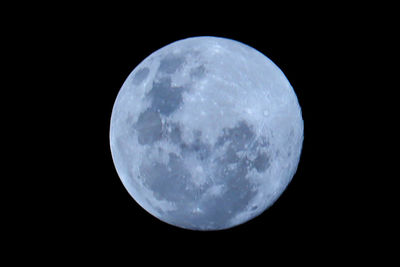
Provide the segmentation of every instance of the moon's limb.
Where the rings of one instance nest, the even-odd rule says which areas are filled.
[[[212,230],[228,228],[242,223],[260,214],[278,198],[292,178],[298,165],[303,139],[303,122],[297,98],[287,79],[275,64],[253,48],[232,40],[213,37],[196,37],[175,42],[155,52],[143,61],[129,76],[122,87],[113,108],[110,129],[110,141],[113,158],[118,174],[130,194],[147,211],[165,222],[188,229]]]

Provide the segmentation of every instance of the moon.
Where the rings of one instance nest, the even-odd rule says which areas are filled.
[[[115,168],[125,188],[137,203],[149,213],[164,222],[181,228],[206,231],[226,229],[245,223],[263,212],[275,202],[285,189],[296,172],[302,149],[304,127],[300,106],[293,88],[281,70],[267,57],[253,48],[235,40],[209,36],[188,38],[174,42],[156,51],[143,60],[127,78],[118,94],[112,111],[110,127],[110,148]]]

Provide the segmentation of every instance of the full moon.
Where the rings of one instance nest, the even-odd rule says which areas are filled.
[[[237,41],[216,37],[194,37],[174,42],[156,51],[143,60],[127,78],[119,92],[112,110],[110,129],[110,142],[112,157],[118,174],[125,188],[138,204],[151,214],[162,221],[181,228],[196,230],[218,230],[230,228],[246,222],[260,214],[273,204],[285,189],[296,172],[302,148],[303,136],[303,122],[300,106],[293,88],[281,70],[267,57],[253,48]]]

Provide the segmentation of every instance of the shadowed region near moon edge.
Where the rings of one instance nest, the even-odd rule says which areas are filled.
[[[142,83],[147,77],[150,71],[149,72],[149,68],[145,67],[137,71],[136,73],[133,77],[132,82],[134,85],[138,85]]]
[[[141,113],[137,122],[134,127],[138,133],[138,142],[142,145],[155,143],[154,142],[161,139],[162,128],[162,124],[160,116],[157,112],[152,109],[148,109]]]

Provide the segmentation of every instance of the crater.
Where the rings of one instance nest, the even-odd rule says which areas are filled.
[[[260,173],[269,167],[269,160],[266,153],[258,153],[256,158],[252,161],[244,154],[238,152],[249,151],[256,153],[257,146],[265,146],[265,140],[255,140],[256,134],[246,121],[241,121],[234,127],[225,129],[213,149],[224,149],[224,154],[214,159],[217,167],[212,170],[213,184],[200,188],[192,185],[190,172],[185,168],[184,161],[171,152],[167,166],[159,162],[154,166],[141,168],[148,185],[159,198],[174,202],[178,209],[164,214],[171,223],[194,229],[201,229],[205,226],[215,229],[226,228],[235,215],[246,210],[257,193],[257,189],[246,176],[253,167]],[[172,123],[166,126],[170,129],[164,132],[164,137],[180,147],[183,159],[188,153],[193,154],[201,160],[208,159],[213,148],[201,141],[201,132],[194,133],[194,141],[186,143],[182,140],[180,124]],[[223,186],[224,190],[217,194],[205,198],[201,197],[211,186]],[[256,206],[252,205],[250,210],[257,210]],[[197,200],[199,196],[201,201]]]
[[[226,182],[218,183],[212,186],[221,187],[225,189],[219,194],[213,194],[212,197],[209,197],[200,201],[193,201],[186,204],[176,204],[180,206],[177,210],[169,212],[168,217],[172,223],[193,229],[222,229],[228,227],[231,219],[237,214],[245,210],[257,192],[252,187],[249,181],[245,177],[246,170],[240,166],[238,169],[226,174],[219,173],[219,175],[225,175]],[[198,213],[193,213],[192,208],[194,204],[199,211]],[[204,191],[199,193],[203,195]]]
[[[212,224],[218,228],[225,228],[234,215],[246,209],[247,206],[254,197],[256,193],[253,189],[250,181],[245,178],[248,171],[246,164],[244,160],[240,160],[236,168],[228,169],[226,165],[221,165],[215,173],[215,179],[224,185],[225,190],[221,195],[211,198],[204,202],[201,208],[206,211],[207,217],[202,220],[206,220],[201,224],[206,224],[212,222]]]
[[[254,132],[251,127],[249,127],[247,123],[242,120],[235,128],[224,129],[223,135],[219,138],[216,144],[217,147],[227,144],[227,147],[225,153],[221,158],[222,164],[232,164],[240,162],[242,159],[238,157],[238,152],[247,151],[256,152],[257,147],[267,147],[269,142],[264,138],[260,138],[259,140],[255,140],[256,136]],[[248,162],[248,168],[255,168],[259,172],[264,172],[270,165],[269,156],[265,153],[260,152],[254,160]],[[243,159],[247,159],[246,155]]]
[[[202,65],[199,66],[194,68],[190,71],[190,76],[193,78],[200,78],[204,77],[205,73],[205,67]]]
[[[160,65],[158,70],[165,73],[170,74],[172,74],[184,63],[185,59],[183,56],[171,54],[167,54],[160,62]]]
[[[200,214],[190,215],[194,217],[190,220],[191,226],[211,225],[216,228],[222,228],[226,227],[230,220],[238,213],[246,209],[256,193],[251,183],[246,177],[251,167],[251,165],[246,156],[240,157],[236,154],[240,151],[246,150],[248,146],[254,139],[255,135],[253,131],[246,122],[240,122],[236,127],[224,130],[223,134],[217,142],[216,147],[227,145],[225,153],[216,159],[217,165],[213,172],[213,178],[216,185],[223,185],[225,189],[222,194],[209,198],[198,207],[203,210],[205,215]]]
[[[184,162],[174,153],[169,153],[169,160],[167,165],[159,162],[155,162],[150,166],[143,163],[140,167],[141,178],[148,189],[149,188],[158,200],[165,200],[173,202],[177,202],[178,206],[183,201],[193,199],[193,192],[188,189],[188,182],[191,178],[190,174],[184,166]]]
[[[162,124],[160,116],[158,113],[148,108],[147,110],[140,114],[137,122],[134,127],[138,134],[138,140],[139,144],[143,145],[147,144],[151,144],[160,139],[162,135]]]
[[[145,67],[137,71],[133,77],[132,82],[134,85],[138,85],[142,83],[147,77],[150,71],[149,72],[149,68]]]
[[[253,161],[253,165],[258,172],[264,172],[269,166],[270,165],[269,158],[266,153],[261,153],[259,154],[258,154],[257,158]]]
[[[216,145],[219,146],[223,145],[227,142],[229,142],[229,147],[236,152],[243,150],[248,148],[248,144],[249,146],[253,141],[255,137],[255,134],[245,121],[240,121],[237,126],[233,128],[225,129],[223,130],[223,134],[222,136],[218,138]]]
[[[174,144],[179,144],[182,142],[181,131],[180,126],[179,125],[175,123],[172,123],[166,127],[170,127],[170,130],[167,135],[169,140]]]
[[[201,141],[200,136],[201,138],[201,133],[199,133],[194,141],[190,143],[181,143],[181,145],[180,146],[184,155],[188,153],[193,153],[196,157],[198,159],[201,161],[205,160],[209,157],[211,152],[210,149],[211,149],[209,145]]]
[[[201,140],[201,132],[194,133],[195,138],[192,142],[188,142],[183,141],[181,129],[179,124],[171,122],[167,122],[163,130],[163,138],[165,138],[180,148],[184,159],[188,154],[193,154],[197,159],[201,160],[205,160],[210,157],[211,151],[211,146]]]
[[[166,116],[169,116],[173,112],[181,105],[182,101],[182,93],[184,89],[183,87],[175,87],[171,85],[171,77],[163,77],[158,80],[153,82],[153,86],[149,93],[148,92],[148,97],[152,97],[152,104],[151,108],[156,111],[157,111]]]

